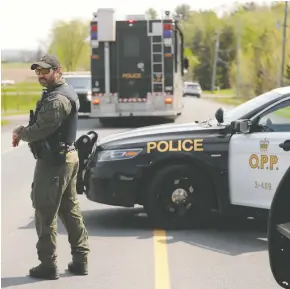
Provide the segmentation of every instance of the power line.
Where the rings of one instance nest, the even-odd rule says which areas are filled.
[[[237,67],[236,86],[236,96],[239,97],[240,85],[240,57],[241,39],[241,19],[238,19],[237,38],[237,48],[236,55]]]
[[[214,62],[212,74],[212,83],[211,85],[212,89],[212,93],[214,93],[215,87],[216,77],[216,73],[218,57],[219,48],[220,40],[220,30],[218,30],[216,37],[215,45]]]
[[[284,17],[283,32],[283,36],[282,53],[281,71],[280,80],[280,86],[282,87],[284,83],[284,71],[285,59],[286,41],[286,31],[287,23],[288,5],[288,1],[285,1],[284,12]]]

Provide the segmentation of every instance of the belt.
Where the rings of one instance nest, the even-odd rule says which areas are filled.
[[[73,145],[69,145],[71,146],[67,146],[67,152],[70,152],[76,150],[75,146]]]

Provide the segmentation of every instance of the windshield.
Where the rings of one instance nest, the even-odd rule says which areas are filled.
[[[73,88],[78,89],[85,89],[90,90],[91,88],[91,78],[89,77],[65,77],[66,82],[72,86]]]
[[[264,104],[269,102],[275,99],[280,96],[281,96],[281,94],[275,91],[270,91],[263,94],[253,98],[242,104],[232,109],[225,112],[224,115],[224,122],[229,122],[234,121],[239,119],[251,111],[252,111],[258,108]]]
[[[199,86],[195,84],[190,84],[186,86],[189,88],[198,88]]]

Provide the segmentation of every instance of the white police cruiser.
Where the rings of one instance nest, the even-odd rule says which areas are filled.
[[[82,163],[78,181],[78,192],[86,194],[87,198],[93,201],[116,206],[131,207],[137,204],[144,206],[146,212],[156,227],[168,228],[199,224],[207,219],[213,211],[223,215],[241,215],[252,216],[257,213],[268,213],[276,189],[290,163],[290,87],[282,87],[262,94],[226,112],[222,109],[217,110],[214,118],[201,122],[194,122],[182,124],[166,124],[135,129],[97,140],[95,132],[87,157],[81,154],[81,138],[78,142],[80,157]]]

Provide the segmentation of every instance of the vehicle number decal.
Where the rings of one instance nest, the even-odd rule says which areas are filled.
[[[272,190],[272,186],[273,187],[271,182],[263,182],[255,181],[255,188],[257,189],[261,189],[259,188],[266,190]]]

